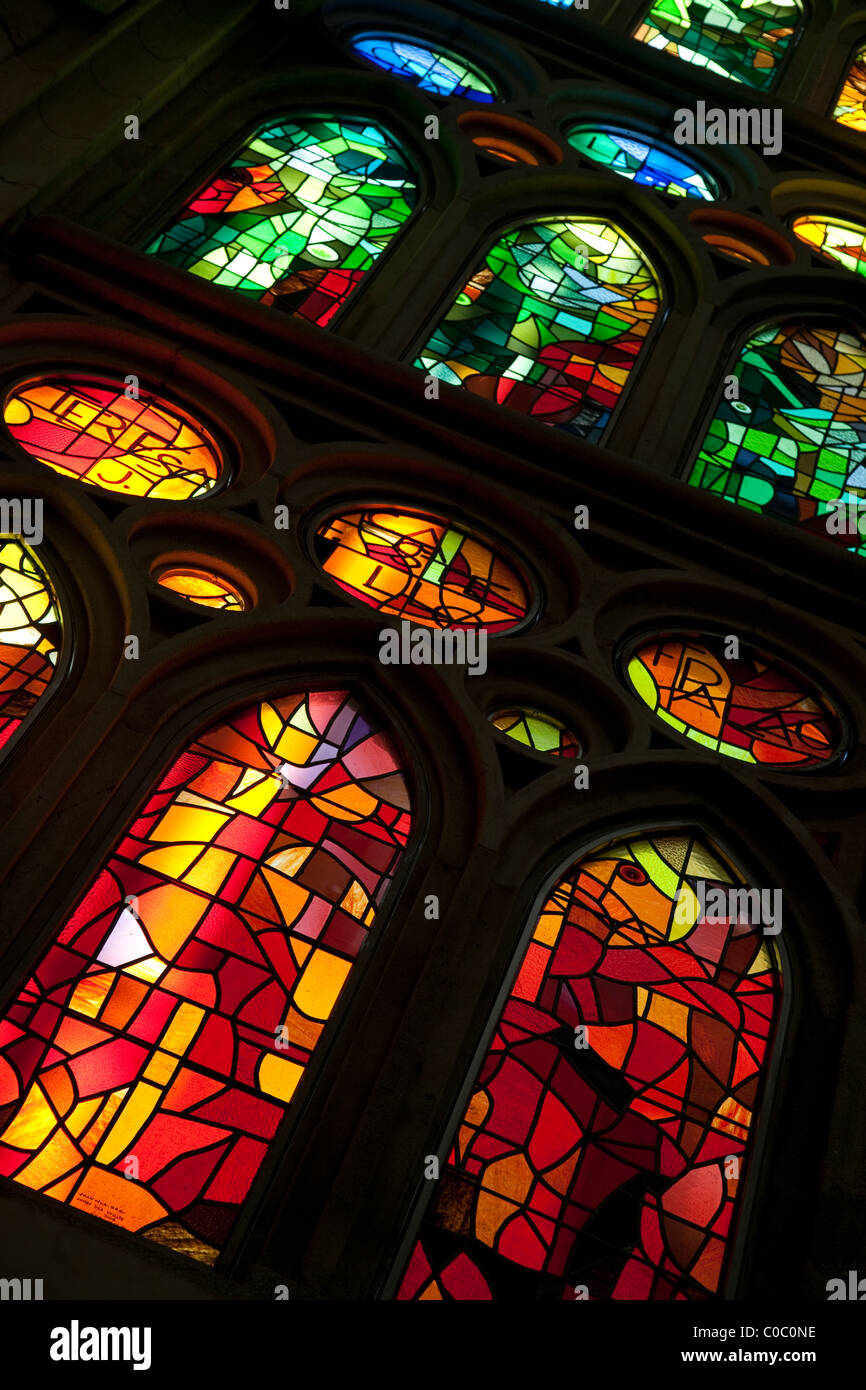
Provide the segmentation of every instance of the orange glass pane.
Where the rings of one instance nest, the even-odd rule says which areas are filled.
[[[836,711],[826,697],[804,677],[769,657],[741,647],[736,658],[726,654],[724,638],[706,634],[699,637],[671,635],[646,640],[634,649],[627,662],[627,678],[636,695],[659,718],[692,741],[731,758],[776,769],[817,767],[837,757],[843,744],[843,730]]]
[[[162,571],[156,576],[159,585],[198,605],[223,611],[243,611],[248,606],[241,592],[224,578],[213,572],[190,568],[174,568]]]
[[[323,568],[350,596],[386,615],[395,615],[423,626],[439,628],[483,628],[490,632],[505,632],[515,627],[526,617],[529,601],[528,591],[513,565],[489,542],[438,516],[427,513],[371,509],[339,515],[322,526],[317,535],[317,548]]]
[[[9,433],[30,455],[62,475],[128,497],[181,500],[202,496],[216,486],[222,471],[221,452],[204,426],[174,404],[141,389],[134,400],[126,395],[124,383],[65,377],[47,377],[17,385],[7,396],[4,405],[4,422]]]
[[[397,1299],[518,1302],[607,1301],[703,1301],[722,1292],[753,1151],[756,1118],[763,1100],[782,994],[781,959],[763,917],[740,906],[751,894],[740,874],[708,837],[688,827],[673,827],[608,842],[577,860],[546,897],[452,1139],[402,1279]]]
[[[205,732],[180,751],[0,1020],[0,1175],[206,1263],[212,1263],[230,1231],[376,918],[411,831],[410,797],[402,759],[390,739],[345,690],[297,692],[251,706]]]

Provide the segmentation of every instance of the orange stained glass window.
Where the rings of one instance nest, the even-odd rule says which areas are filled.
[[[30,455],[62,475],[128,497],[181,500],[199,497],[210,491],[220,479],[222,467],[221,451],[205,427],[180,407],[140,388],[135,399],[127,395],[124,383],[54,376],[19,384],[5,397],[4,420],[8,432]]]
[[[228,1235],[381,906],[411,831],[411,808],[403,762],[386,734],[345,690],[320,690],[265,700],[210,728],[179,753],[0,1021],[0,1172],[28,1188],[210,1264]]]
[[[699,637],[677,635],[656,637],[642,642],[632,653],[627,663],[627,678],[638,698],[668,725],[691,740],[733,759],[779,769],[817,767],[838,756],[843,744],[843,731],[838,715],[826,697],[804,677],[766,655],[740,647],[736,657],[725,654],[726,638],[705,634]]]
[[[324,571],[350,596],[385,615],[396,616],[424,626],[438,628],[483,628],[491,632],[506,632],[524,620],[529,606],[529,593],[513,564],[491,542],[435,514],[401,510],[365,509],[336,516],[319,528],[316,545]]]
[[[723,1292],[746,1180],[753,1164],[754,1139],[782,996],[780,959],[769,923],[741,905],[750,898],[740,874],[705,835],[683,827],[630,835],[602,846],[579,858],[546,897],[524,949],[438,1181],[426,1185],[431,1197],[396,1297],[406,1301],[500,1301],[526,1305],[546,1301],[703,1301]]]
[[[43,695],[54,676],[61,640],[61,617],[57,599],[50,579],[33,550],[12,537],[0,538],[0,749],[7,743]]]
[[[562,722],[550,715],[533,708],[519,707],[499,712],[491,716],[491,721],[497,729],[518,743],[532,750],[569,758],[577,758],[581,751],[580,741]]]
[[[172,568],[161,571],[156,577],[159,585],[198,605],[223,611],[244,611],[248,606],[240,590],[223,577],[211,571],[192,568]]]

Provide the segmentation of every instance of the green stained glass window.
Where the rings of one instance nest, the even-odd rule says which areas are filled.
[[[160,259],[269,305],[279,300],[281,308],[320,326],[327,325],[410,217],[418,196],[417,176],[407,156],[384,127],[362,119],[308,118],[268,124],[188,203],[176,220],[145,249]]]
[[[596,442],[602,435],[660,306],[660,287],[654,272],[634,243],[615,226],[599,220],[548,220],[518,225],[500,237],[455,300],[414,363],[440,380]]]
[[[767,90],[774,82],[779,66],[803,17],[799,0],[740,0],[656,0],[633,36],[638,40],[682,60],[761,90]]]
[[[737,398],[721,398],[688,480],[739,505],[815,533],[866,555],[866,538],[860,538],[858,514],[866,499],[866,340],[839,324],[801,323],[765,326],[747,341],[734,368]]]

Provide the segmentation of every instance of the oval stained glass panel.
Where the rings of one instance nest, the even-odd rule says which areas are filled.
[[[793,220],[792,229],[800,240],[816,253],[843,266],[854,273],[866,276],[866,226],[854,222],[817,215],[803,215]]]
[[[576,758],[581,753],[581,744],[575,735],[558,719],[537,709],[528,707],[518,707],[498,712],[490,716],[490,722],[502,733],[519,744],[534,751],[569,758]]]
[[[661,143],[651,141],[634,133],[610,128],[576,126],[567,131],[568,143],[590,160],[638,184],[656,188],[668,194],[711,200],[719,199],[720,191],[714,180],[695,165]]]
[[[385,614],[433,628],[482,628],[492,633],[508,632],[525,620],[529,605],[529,593],[516,568],[492,542],[443,517],[431,513],[373,508],[337,515],[319,528],[315,544],[323,571],[356,600]]]
[[[223,468],[219,447],[203,425],[175,404],[142,389],[134,400],[125,394],[125,383],[67,377],[50,376],[20,384],[8,393],[4,405],[4,422],[10,434],[28,454],[64,476],[123,496],[164,500],[186,500],[202,496],[217,486]]]
[[[174,567],[160,572],[155,578],[160,586],[197,605],[220,611],[244,611],[248,606],[240,590],[223,577],[213,572],[201,569]]]
[[[627,679],[635,694],[658,718],[684,736],[727,757],[777,770],[821,767],[838,757],[844,746],[843,726],[831,702],[806,678],[768,656],[741,645],[738,660],[725,655],[725,637],[704,634],[697,636],[677,634],[644,639],[632,649],[626,664]]]
[[[476,67],[450,50],[438,46],[434,48],[419,40],[396,34],[382,33],[367,33],[352,39],[352,49],[367,61],[424,90],[440,96],[463,97],[477,102],[490,103],[498,96],[494,83]]]

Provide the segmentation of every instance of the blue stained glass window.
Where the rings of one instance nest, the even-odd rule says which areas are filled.
[[[714,200],[720,196],[720,191],[714,180],[662,144],[651,142],[630,132],[608,128],[576,126],[566,133],[569,144],[589,159],[632,181],[675,195]]]
[[[443,96],[456,96],[479,102],[492,103],[498,94],[494,83],[472,64],[450,51],[440,47],[434,48],[418,40],[392,33],[366,33],[352,39],[352,49],[365,59],[424,90]]]

